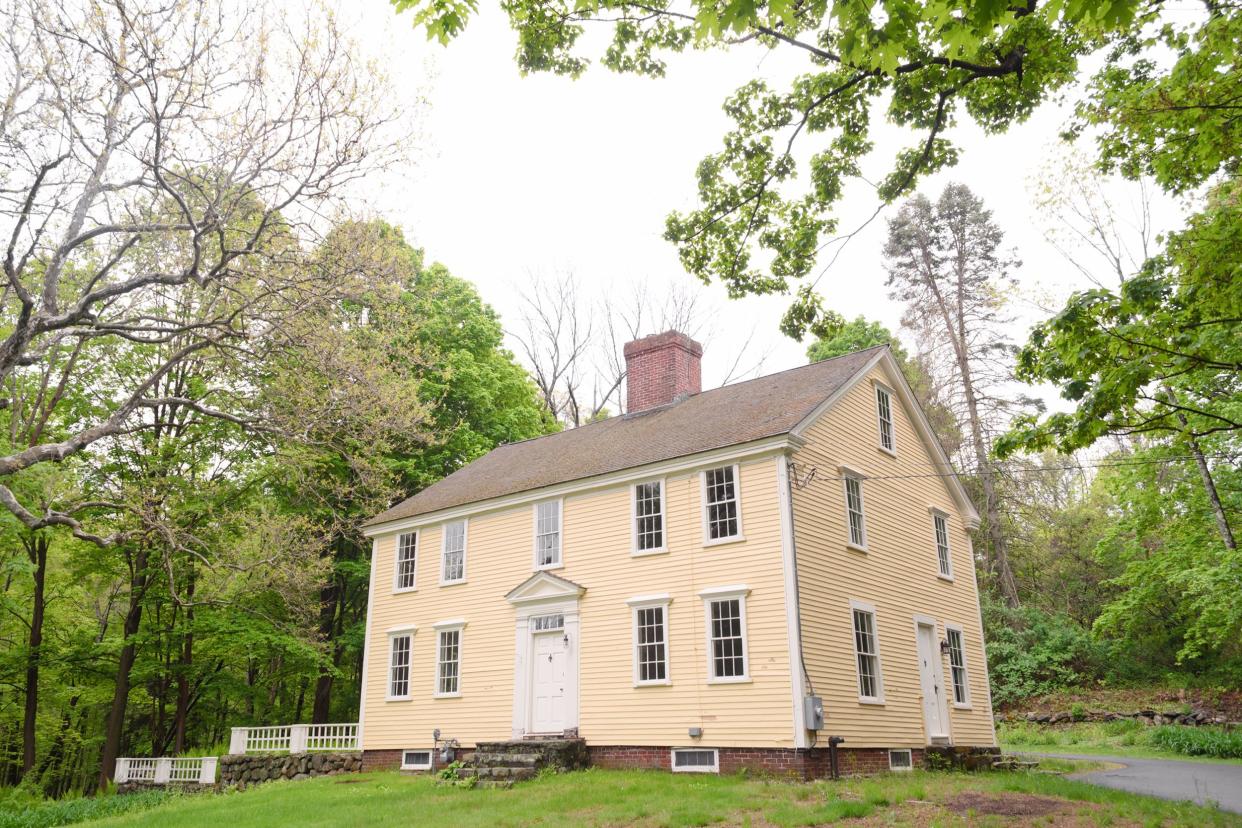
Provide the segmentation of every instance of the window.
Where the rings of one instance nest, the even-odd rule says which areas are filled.
[[[446,627],[439,625],[438,631],[436,696],[455,696],[460,694],[459,677],[460,665],[461,625]]]
[[[416,569],[418,532],[398,534],[395,564],[394,589],[398,591],[413,590],[416,585]]]
[[[939,573],[942,578],[952,579],[952,566],[948,536],[948,525],[947,516],[942,513],[933,511],[934,533],[938,559]]]
[[[633,611],[634,647],[634,685],[669,684],[669,674],[667,644],[667,609],[670,599],[668,595],[635,597],[627,601]]]
[[[677,772],[688,772],[715,773],[719,772],[718,751],[714,749],[686,749],[672,749],[672,771]]]
[[[410,661],[412,638],[412,631],[396,633],[390,633],[390,666],[388,698],[392,700],[408,699],[410,695]]]
[[[896,749],[889,751],[889,756],[890,770],[895,771],[913,771],[912,752],[910,749]]]
[[[880,385],[876,385],[877,414],[879,427],[879,444],[881,449],[890,453],[895,453],[895,441],[892,414],[891,394],[888,389]]]
[[[541,569],[559,566],[561,562],[561,502],[557,499],[536,504],[535,548],[536,568]]]
[[[634,513],[635,553],[650,553],[665,550],[662,481],[635,484],[633,492],[634,502]]]
[[[745,596],[750,590],[743,586],[704,590],[699,595],[704,598],[708,643],[709,681],[719,683],[749,680],[745,635]]]
[[[446,584],[459,583],[464,580],[465,571],[466,523],[464,520],[443,525],[442,564],[441,583]]]
[[[428,750],[405,750],[402,752],[401,767],[402,770],[429,770],[432,766],[432,751]]]
[[[564,615],[561,613],[556,613],[539,616],[535,616],[531,618],[531,629],[536,632],[558,630],[564,628]]]
[[[855,604],[852,609],[859,690],[859,697],[861,701],[875,702],[882,701],[883,695],[881,671],[874,609],[864,605]]]
[[[737,466],[726,466],[703,472],[705,543],[710,543],[741,538],[741,532],[737,486]]]
[[[969,705],[969,689],[963,642],[962,631],[958,628],[946,626],[946,633],[949,646],[949,652],[954,702],[956,706],[964,706]]]
[[[843,470],[849,532],[849,545],[865,551],[866,545],[866,536],[861,476],[850,470]]]

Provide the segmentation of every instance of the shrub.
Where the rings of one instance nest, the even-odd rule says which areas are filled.
[[[1205,727],[1166,726],[1157,727],[1150,735],[1151,744],[1165,749],[1191,756],[1206,756],[1220,758],[1242,758],[1242,731]]]
[[[1066,617],[1049,614],[1034,608],[1013,609],[988,600],[984,605],[988,657],[994,701],[1003,704],[1089,683],[1101,675],[1106,661],[1104,648],[1085,630]]]
[[[33,803],[21,808],[0,808],[0,828],[48,828],[95,820],[127,812],[151,808],[179,795],[174,792],[154,790],[124,795],[106,795],[87,798],[81,797]]]

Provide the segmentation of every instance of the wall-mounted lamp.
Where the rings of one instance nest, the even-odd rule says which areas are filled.
[[[563,636],[563,641],[566,646],[568,646],[569,642],[569,638],[566,632]]]
[[[940,643],[940,649],[942,656],[949,654],[950,650],[950,642],[946,639],[942,639]]]

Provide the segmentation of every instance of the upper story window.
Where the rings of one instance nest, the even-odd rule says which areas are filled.
[[[416,571],[418,532],[399,534],[396,541],[394,584],[395,591],[413,590],[416,585]]]
[[[895,453],[895,437],[892,408],[891,392],[885,386],[875,385],[879,435],[879,444],[881,449],[890,453]]]
[[[960,706],[968,706],[970,702],[969,695],[969,688],[962,632],[960,628],[946,626],[946,634],[949,647],[949,652],[953,690],[954,704]]]
[[[413,634],[412,630],[390,633],[390,659],[388,692],[387,699],[392,700],[410,699],[410,660]]]
[[[665,550],[664,509],[664,502],[662,480],[636,484],[633,489],[634,507],[634,553],[649,553]]]
[[[743,586],[703,590],[700,594],[705,604],[705,619],[708,637],[709,682],[715,683],[749,681],[748,664],[748,650],[746,638],[746,599],[749,589]]]
[[[733,465],[703,471],[705,544],[742,538],[737,480],[738,467]]]
[[[462,626],[461,622],[450,625],[438,624],[437,649],[436,696],[456,696],[460,694],[460,662]]]
[[[883,686],[874,608],[855,602],[852,606],[853,625],[859,693],[859,701],[878,702],[883,701]]]
[[[861,475],[851,470],[842,468],[849,535],[849,544],[859,549],[866,550],[866,534],[864,512],[863,492],[862,487],[863,483]]]
[[[561,500],[554,500],[538,503],[535,507],[535,558],[536,568],[543,569],[555,567],[561,565]]]
[[[465,576],[466,528],[466,522],[463,520],[443,525],[441,584],[448,584],[463,582]]]
[[[939,572],[940,576],[946,579],[952,579],[953,575],[949,543],[948,526],[948,520],[946,515],[934,510],[932,514],[933,520],[934,532],[938,561]]]

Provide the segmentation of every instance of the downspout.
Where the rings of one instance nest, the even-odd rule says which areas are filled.
[[[800,666],[801,689],[804,695],[797,700],[798,707],[795,711],[795,717],[799,716],[806,694],[815,695],[813,683],[806,666],[801,637],[802,627],[800,604],[800,579],[798,575],[796,537],[793,509],[793,486],[789,471],[790,460],[785,453],[779,456],[778,468],[782,487],[782,510],[788,532],[787,542],[789,551],[788,565],[792,576],[792,594],[794,622],[797,636],[796,643],[798,665]],[[810,748],[817,745],[818,732],[814,730],[805,731],[805,717],[802,721],[804,732],[810,732]]]

